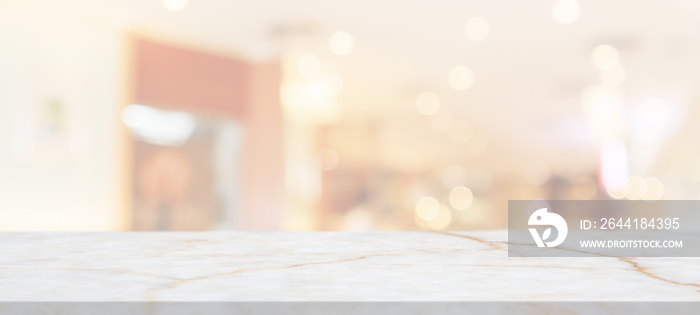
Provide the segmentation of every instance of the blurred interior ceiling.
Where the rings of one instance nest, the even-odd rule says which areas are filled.
[[[523,159],[559,157],[563,147],[571,159],[595,160],[595,151],[587,133],[580,97],[583,88],[598,83],[598,73],[589,60],[592,49],[601,44],[613,44],[620,50],[620,62],[626,69],[627,79],[621,86],[630,101],[650,97],[667,97],[679,102],[692,102],[694,95],[689,94],[698,82],[700,59],[696,58],[700,41],[694,30],[700,29],[700,2],[688,0],[656,1],[581,1],[581,17],[572,24],[559,24],[552,17],[552,1],[456,1],[410,1],[246,0],[190,0],[184,11],[166,11],[159,0],[5,0],[0,6],[46,15],[63,14],[77,19],[98,20],[111,27],[124,27],[138,32],[161,34],[224,51],[236,52],[257,60],[273,58],[286,49],[311,53],[335,64],[345,83],[341,103],[356,110],[373,111],[390,118],[388,124],[412,126],[421,118],[413,109],[414,96],[427,89],[436,92],[454,115],[487,132],[495,143],[501,143],[504,147],[521,149]],[[346,31],[355,37],[355,50],[348,56],[334,56],[326,46],[327,37],[337,31]],[[451,68],[462,65],[471,68],[475,77],[474,84],[465,91],[452,91],[447,82],[447,75]],[[467,39],[464,32],[464,21],[477,16],[487,18],[491,31],[485,40],[476,42]],[[417,137],[425,137],[424,132],[408,127],[405,132],[415,132]]]

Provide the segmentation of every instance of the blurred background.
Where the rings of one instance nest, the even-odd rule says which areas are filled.
[[[0,5],[0,230],[104,230],[469,230],[506,228],[508,199],[695,199],[700,197],[700,41],[700,2],[688,0],[653,1],[623,0],[469,1],[93,0],[1,0]]]

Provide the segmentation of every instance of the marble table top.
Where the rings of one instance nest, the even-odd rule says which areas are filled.
[[[383,232],[361,233],[311,232],[137,232],[91,233],[0,233],[0,301],[700,301],[700,258],[623,258],[601,257],[574,258],[530,257],[507,257],[507,231],[479,232]]]

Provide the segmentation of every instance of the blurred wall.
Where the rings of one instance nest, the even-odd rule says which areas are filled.
[[[230,158],[241,162],[239,185],[229,189],[238,196],[235,214],[227,226],[238,229],[259,230],[278,230],[285,204],[283,157],[283,119],[279,101],[280,62],[254,63],[242,58],[202,52],[197,44],[170,45],[148,40],[132,40],[128,28],[70,19],[70,15],[26,14],[22,11],[2,10],[0,14],[0,182],[0,230],[89,230],[96,231],[129,229],[131,218],[131,141],[121,119],[121,109],[131,103],[189,111],[210,117],[236,120],[242,124],[244,136],[242,156]]]
[[[285,173],[284,166],[284,122],[280,100],[281,64],[274,62],[265,64],[253,64],[249,65],[248,84],[248,93],[246,99],[247,107],[243,122],[245,132],[243,150],[241,191],[242,197],[241,210],[238,228],[246,230],[279,230],[287,207],[284,180]]]
[[[209,53],[143,38],[136,37],[133,41],[135,75],[133,85],[135,103],[178,110],[193,111],[200,113],[228,118],[241,119],[245,113],[249,68],[248,64],[240,59]]]
[[[0,226],[0,230],[112,230],[120,228],[122,223],[119,194],[120,176],[119,162],[123,154],[118,135],[119,108],[123,99],[124,40],[117,32],[81,26],[65,20],[40,19],[8,11],[0,11],[0,120]]]
[[[240,159],[240,175],[238,187],[230,187],[230,193],[237,199],[235,212],[228,225],[237,229],[256,230],[279,230],[285,206],[283,151],[283,119],[279,93],[281,77],[281,66],[279,62],[255,63],[236,57],[212,53],[184,45],[157,42],[150,39],[136,37],[133,41],[134,53],[133,103],[185,111],[201,115],[240,122],[243,127],[243,140],[242,157],[230,157],[231,164]]]

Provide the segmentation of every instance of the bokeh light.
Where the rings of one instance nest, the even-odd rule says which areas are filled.
[[[178,11],[182,10],[188,5],[189,1],[190,0],[161,0],[162,5],[167,9],[173,11]]]
[[[317,161],[319,168],[325,171],[329,171],[335,169],[339,161],[339,157],[338,152],[330,148],[321,148],[317,153]]]
[[[414,216],[414,220],[416,224],[420,229],[425,230],[432,230],[437,231],[446,229],[452,222],[452,213],[448,207],[439,203],[435,215],[431,219],[427,220],[417,215]]]
[[[467,38],[473,41],[481,41],[485,39],[489,34],[490,30],[490,26],[488,22],[485,18],[481,17],[475,17],[468,20],[465,24],[465,31]]]
[[[423,92],[416,97],[415,103],[415,107],[418,112],[423,115],[432,115],[438,112],[440,108],[440,99],[436,93],[430,92]]]
[[[620,85],[624,81],[626,77],[626,73],[624,69],[621,65],[617,64],[611,68],[606,70],[600,71],[599,77],[601,84],[607,87],[615,87]]]
[[[645,180],[646,191],[642,199],[650,201],[658,200],[662,198],[664,193],[664,187],[662,182],[658,179],[654,177],[647,177]]]
[[[331,51],[333,53],[340,56],[344,56],[350,54],[354,48],[355,42],[353,36],[348,33],[344,32],[336,32],[329,38],[328,43],[329,48]]]
[[[645,180],[641,176],[633,175],[629,177],[626,185],[630,187],[626,191],[627,193],[625,197],[631,200],[637,200],[642,199],[645,195],[647,191],[647,185]]]
[[[580,17],[581,11],[580,4],[575,0],[558,0],[553,3],[552,9],[552,15],[556,21],[562,24],[570,24],[574,22]]]
[[[467,67],[463,66],[459,66],[452,69],[449,74],[448,80],[451,87],[456,90],[465,90],[469,88],[473,84],[474,78],[473,72]]]
[[[415,211],[417,216],[422,219],[427,221],[435,219],[440,211],[440,204],[434,197],[427,196],[418,200],[415,206]]]
[[[610,188],[606,190],[609,196],[615,199],[621,199],[625,198],[630,191],[631,186],[627,185],[624,185],[620,188]]]
[[[313,100],[317,101],[321,101],[329,98],[333,98],[337,96],[342,92],[343,86],[343,80],[338,75],[334,74],[330,74],[324,76],[312,78],[306,82],[306,86],[308,90],[309,94]]]
[[[599,45],[592,51],[591,56],[591,62],[595,68],[601,71],[610,70],[618,64],[619,58],[619,54],[618,50],[614,46],[608,45]]]
[[[440,205],[437,215],[431,220],[427,222],[428,227],[433,230],[443,230],[447,228],[451,224],[452,220],[452,214],[449,208],[444,205]]]
[[[456,210],[464,210],[468,208],[472,205],[474,198],[472,192],[469,188],[462,186],[457,186],[450,191],[449,198],[450,203]]]

